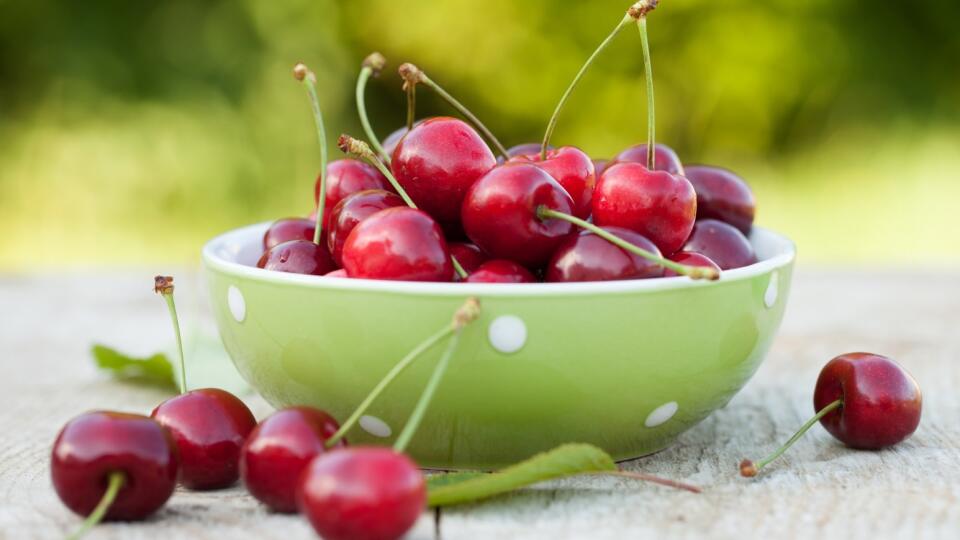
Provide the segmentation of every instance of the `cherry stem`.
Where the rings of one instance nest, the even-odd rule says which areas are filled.
[[[410,208],[418,209],[416,205],[390,171],[373,152],[368,144],[343,133],[338,140],[338,147],[349,156],[361,159],[369,163],[379,170],[387,179],[391,185]],[[465,279],[469,276],[462,266],[455,257],[451,256],[451,260],[455,270],[461,279]]]
[[[629,471],[617,470],[619,471],[609,471],[594,473],[598,475],[623,477],[656,484],[672,488],[684,490],[695,493],[701,493],[702,491],[700,487],[682,482],[664,478],[654,475],[646,473]]]
[[[123,486],[125,482],[125,477],[124,473],[118,471],[114,471],[109,474],[107,487],[103,495],[97,505],[77,529],[68,536],[66,540],[77,540],[86,534],[91,529],[102,521],[106,513],[115,500],[120,490]]]
[[[174,299],[174,278],[171,276],[161,276],[159,275],[155,277],[154,291],[162,296],[166,302],[171,319],[176,339],[179,358],[180,377],[179,388],[181,395],[187,391],[187,386],[185,366],[185,360],[180,327]]]
[[[421,69],[410,63],[405,63],[399,67],[399,73],[405,82],[403,87],[414,86],[418,83],[422,83],[430,88],[435,92],[445,101],[471,122],[478,130],[482,132],[487,139],[505,159],[510,159],[507,150],[486,126],[470,111],[461,103],[434,81],[427,76]]]
[[[360,73],[357,81],[355,94],[359,118],[362,126],[367,138],[372,146],[383,158],[389,165],[390,159],[380,141],[374,132],[369,121],[364,99],[366,84],[371,76],[377,77],[386,64],[386,60],[379,52],[373,52],[364,59]]]
[[[322,114],[316,89],[316,76],[304,63],[297,63],[293,69],[294,77],[305,84],[310,99],[320,147],[320,155],[321,163],[319,177],[319,197],[313,242],[319,245],[321,238],[323,218],[326,196],[326,171],[328,158],[326,134]]]
[[[814,425],[826,415],[842,406],[842,397],[832,402],[824,407],[811,418],[783,445],[774,452],[762,460],[755,463],[747,459],[743,460],[740,465],[741,475],[747,477],[755,477],[760,470],[783,454],[788,449]]]
[[[415,121],[416,101],[416,85],[405,82],[404,84],[404,88],[406,92],[407,102],[407,108],[406,127],[408,132],[412,129]]]
[[[719,279],[720,274],[715,268],[683,265],[657,255],[626,241],[594,224],[565,213],[554,210],[542,205],[537,208],[537,217],[542,220],[551,219],[559,219],[573,224],[589,231],[621,248],[666,268],[670,269],[679,274],[688,276],[692,279],[703,279],[714,280]]]
[[[644,14],[637,21],[642,44],[645,73],[647,103],[648,115],[647,168],[652,171],[655,167],[655,117],[654,90],[652,64],[647,32],[646,17]]]

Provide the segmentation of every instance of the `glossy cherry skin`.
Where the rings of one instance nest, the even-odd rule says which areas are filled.
[[[215,388],[193,390],[172,398],[158,405],[150,415],[168,430],[176,443],[180,459],[180,482],[189,489],[203,490],[224,488],[234,484],[239,477],[239,459],[241,447],[256,424],[254,416],[243,402],[231,393]]]
[[[537,281],[536,277],[524,267],[512,261],[503,259],[493,259],[484,263],[471,273],[465,281],[471,283],[533,283]]]
[[[324,228],[328,227],[331,210],[342,200],[352,194],[360,191],[376,189],[388,191],[393,191],[392,187],[384,176],[374,167],[368,163],[352,159],[341,159],[329,163],[327,167]],[[320,180],[318,176],[314,189],[315,203],[319,201]]]
[[[303,475],[298,496],[298,506],[319,535],[328,540],[398,540],[416,523],[426,506],[426,486],[423,474],[408,457],[389,448],[369,447],[359,447],[333,451],[314,458]]]
[[[583,219],[587,218],[591,213],[591,203],[596,180],[594,164],[588,155],[578,148],[570,146],[565,146],[554,150],[548,150],[546,159],[541,161],[539,152],[532,154],[526,154],[511,158],[510,162],[530,162],[547,172],[564,188],[574,201],[574,215]]]
[[[629,252],[588,231],[581,231],[569,239],[557,249],[546,268],[545,281],[553,282],[605,281],[609,280],[640,279],[662,277],[664,268],[635,254]],[[629,230],[617,227],[603,227],[603,229],[632,244],[659,256],[661,251],[651,241],[639,234]]]
[[[687,252],[681,251],[667,258],[674,262],[688,266],[699,267],[712,268],[719,272],[722,270],[717,264],[708,257],[702,254],[693,252]],[[681,275],[666,267],[663,277],[676,277]]]
[[[477,180],[496,165],[496,160],[488,146],[472,127],[460,120],[448,117],[438,117],[424,120],[402,138],[393,153],[391,168],[395,177],[418,207],[442,223],[457,223],[460,219],[460,209],[465,193]]]
[[[263,247],[264,251],[269,250],[277,245],[288,241],[297,240],[303,240],[312,241],[315,230],[315,219],[297,218],[285,218],[276,221],[269,227],[264,236],[263,241]]]
[[[814,407],[817,412],[837,399],[842,399],[842,406],[826,415],[819,421],[832,435],[850,447],[862,449],[877,449],[897,444],[910,436],[917,428],[921,419],[922,397],[918,383],[897,362],[883,356],[867,353],[849,353],[834,358],[824,366],[817,381],[814,393]]]
[[[463,224],[468,237],[486,253],[496,258],[513,260],[535,270],[545,264],[555,250],[573,230],[573,225],[559,219],[541,220],[537,215],[537,208],[541,206],[572,215],[573,201],[559,183],[536,165],[522,163],[508,163],[492,170],[472,186],[464,200],[462,211]]]
[[[452,281],[454,272],[449,250],[441,228],[429,215],[422,211],[407,207],[397,207],[386,209],[374,214],[357,224],[347,238],[342,251],[343,266],[349,277],[354,278],[418,281]]]
[[[471,243],[461,242],[450,242],[448,245],[451,255],[459,262],[461,266],[468,274],[473,272],[489,259],[477,246]]]
[[[114,472],[122,472],[126,479],[104,517],[109,520],[137,520],[145,518],[163,506],[172,494],[176,485],[178,470],[178,458],[175,444],[169,432],[156,421],[141,415],[101,411],[83,414],[69,421],[60,432],[53,447],[51,461],[51,474],[54,487],[62,502],[72,511],[82,516],[89,516],[106,492],[108,476]]]
[[[511,158],[528,155],[539,154],[541,149],[541,143],[520,143],[522,144],[515,145],[507,149],[507,155]],[[505,161],[503,156],[498,155],[497,160],[498,164],[501,164]],[[552,145],[548,145],[548,151],[554,148]]]
[[[336,266],[326,246],[322,244],[317,244],[307,240],[292,240],[278,245],[265,252],[258,261],[257,266],[266,270],[311,275],[323,275],[335,269]]]
[[[325,412],[308,407],[292,407],[278,411],[261,422],[249,436],[241,451],[240,470],[245,486],[252,495],[274,511],[291,513],[296,511],[296,497],[300,476],[313,458],[326,452],[325,443],[339,428],[337,422]],[[340,440],[334,448],[345,446],[345,440]]]
[[[680,249],[690,234],[696,217],[696,194],[691,184],[684,177],[664,171],[650,171],[638,163],[616,163],[607,168],[601,176],[594,191],[593,206],[593,222],[601,226],[616,226],[632,230],[653,241],[664,255],[671,255]]]
[[[389,134],[381,143],[384,150],[388,156],[392,156],[399,142],[408,131],[406,127],[404,126]],[[414,123],[415,126],[420,123],[419,121]]]
[[[659,143],[655,145],[654,158],[654,169],[665,171],[675,174],[684,175],[684,169],[676,152],[671,148],[665,145]],[[648,145],[644,143],[629,148],[619,153],[612,161],[625,163],[630,162],[635,163],[639,163],[646,166],[647,162],[647,151]]]
[[[729,170],[711,166],[696,165],[687,167],[685,177],[691,182],[697,194],[697,219],[716,219],[731,224],[745,234],[749,234],[754,220],[756,203],[753,193],[745,181]]]
[[[689,238],[684,246],[682,251],[703,254],[710,259],[723,270],[732,269],[750,265],[758,261],[753,248],[748,239],[737,229],[731,225],[717,220],[706,219],[697,221]]]
[[[357,224],[372,215],[384,209],[399,206],[405,206],[404,201],[396,194],[383,190],[365,190],[353,194],[342,200],[331,210],[330,221],[327,237],[327,245],[334,262],[341,266],[342,262],[342,250],[347,238]]]

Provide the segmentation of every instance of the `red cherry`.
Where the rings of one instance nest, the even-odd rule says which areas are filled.
[[[457,260],[468,274],[474,272],[478,267],[489,259],[476,245],[470,243],[460,242],[452,242],[448,244],[451,256]]]
[[[388,156],[392,156],[399,142],[408,131],[405,125],[389,134],[382,142],[382,147]],[[419,122],[413,124],[416,126]]]
[[[387,448],[366,447],[338,450],[319,456],[311,462],[301,481],[298,497],[299,508],[319,535],[328,540],[395,540],[401,538],[414,525],[426,506],[426,485],[423,475],[412,461],[403,454]]]
[[[323,275],[335,269],[336,266],[325,246],[316,244],[311,241],[303,240],[292,240],[275,246],[263,254],[257,264],[259,268],[273,271],[313,275]]]
[[[498,166],[485,175],[470,188],[463,202],[462,212],[463,224],[468,237],[484,251],[494,257],[513,260],[533,269],[542,266],[574,228],[570,223],[556,219],[540,220],[536,210],[541,206],[571,215],[573,202],[569,195],[548,173],[533,165],[521,163]]]
[[[442,223],[457,223],[460,219],[460,208],[465,194],[472,184],[496,165],[496,160],[488,146],[472,127],[457,118],[438,117],[422,121],[401,139],[392,156],[391,169],[397,180],[418,207]]]
[[[666,145],[657,143],[654,148],[655,161],[654,162],[654,169],[665,171],[675,175],[684,175],[684,169],[676,152],[671,148]],[[648,143],[642,143],[626,149],[619,153],[612,161],[615,163],[638,163],[646,165],[647,161]]]
[[[51,474],[54,487],[62,502],[72,511],[82,516],[89,516],[107,491],[108,479],[114,472],[122,475],[122,483],[114,501],[109,507],[103,519],[112,520],[137,520],[145,518],[163,506],[174,491],[178,470],[178,458],[175,444],[168,431],[153,419],[140,415],[101,411],[83,414],[69,421],[60,432],[53,447],[51,461]]]
[[[326,413],[309,407],[293,407],[278,411],[259,424],[250,435],[241,450],[240,473],[249,492],[261,502],[277,512],[296,512],[296,492],[300,476],[313,458],[327,451],[324,443],[336,433],[339,427],[336,421]],[[345,441],[341,440],[335,446],[345,446]]]
[[[347,278],[349,277],[344,269],[341,268],[328,273],[324,276],[328,277]]]
[[[697,267],[712,268],[719,272],[721,269],[716,263],[706,256],[699,253],[681,251],[667,258],[680,264]],[[665,269],[663,277],[676,277],[680,275],[671,269]]]
[[[475,271],[471,272],[466,281],[472,283],[532,283],[537,281],[534,275],[522,266],[512,261],[501,259],[495,259],[484,262]]]
[[[541,149],[541,143],[523,143],[511,147],[507,149],[507,155],[511,158],[522,156],[527,156],[540,153]],[[497,156],[497,163],[501,164],[505,162],[504,156]],[[551,145],[547,147],[549,151],[555,148]]]
[[[552,282],[597,281],[653,278],[662,276],[664,272],[663,267],[642,257],[627,251],[588,231],[582,231],[568,239],[557,249],[546,268],[545,281]],[[632,244],[659,256],[659,250],[651,241],[641,235],[629,230],[617,227],[603,227],[603,229]]]
[[[383,210],[367,218],[356,225],[345,241],[342,253],[343,266],[350,278],[357,278],[420,281],[452,281],[454,271],[449,251],[441,229],[431,217],[422,211],[407,207],[396,207]]]
[[[723,270],[742,267],[758,262],[754,250],[748,239],[737,229],[731,225],[720,221],[709,219],[697,221],[689,238],[684,246],[682,251],[698,253],[704,255],[713,261]]]
[[[532,153],[511,158],[510,162],[531,162],[548,173],[564,188],[574,201],[574,215],[586,219],[591,214],[591,203],[596,182],[595,170],[593,162],[585,153],[576,147],[565,146],[558,149],[548,151],[546,159],[541,161],[539,147]]]
[[[598,179],[600,176],[607,167],[607,166],[611,164],[611,161],[606,159],[594,159],[592,160],[594,167],[595,171],[595,175]]]
[[[295,218],[288,218],[277,220],[269,227],[264,236],[263,241],[263,247],[264,251],[269,250],[277,245],[288,241],[297,240],[303,240],[312,241],[315,231],[315,214],[313,219]]]
[[[239,462],[240,450],[246,438],[256,426],[256,420],[245,404],[231,393],[215,388],[204,388],[190,391],[172,398],[162,403],[153,410],[150,416],[169,430],[177,446],[180,458],[180,482],[187,488],[199,490],[224,488],[234,484],[239,476]]]
[[[330,214],[330,223],[327,236],[327,245],[333,259],[338,265],[342,264],[342,253],[343,247],[349,234],[359,222],[384,209],[399,206],[404,206],[403,200],[396,194],[382,190],[366,190],[352,194],[339,202],[332,210]]]
[[[749,234],[754,220],[756,202],[751,189],[739,176],[728,170],[716,167],[696,165],[687,167],[685,176],[693,185],[697,194],[697,219],[716,219],[733,225],[745,234]]]
[[[693,229],[696,213],[696,194],[691,183],[681,176],[664,171],[650,171],[640,163],[616,163],[607,168],[601,176],[594,191],[593,206],[593,217],[596,224],[602,226],[615,226],[633,230],[648,238],[668,257],[681,248]]]
[[[342,200],[352,194],[360,191],[376,189],[388,191],[394,191],[386,178],[373,166],[364,162],[352,159],[341,159],[329,163],[327,167],[324,229],[328,228],[330,222],[330,211]],[[315,205],[319,199],[320,182],[318,178],[314,185]]]

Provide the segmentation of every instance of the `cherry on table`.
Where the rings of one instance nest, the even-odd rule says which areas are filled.
[[[395,207],[383,210],[367,218],[356,225],[345,241],[342,253],[343,266],[350,278],[357,278],[415,281],[453,281],[454,270],[447,244],[440,226],[425,212],[407,207]]]
[[[310,407],[291,407],[277,412],[267,418],[256,427],[247,439],[241,450],[240,471],[245,486],[252,495],[275,512],[296,512],[296,493],[300,476],[313,458],[327,451],[326,443],[337,431],[339,427],[336,421],[326,413]],[[346,441],[340,440],[334,447],[346,446]]]
[[[654,262],[627,251],[588,231],[581,231],[568,239],[556,250],[546,268],[545,280],[549,282],[569,282],[656,278],[664,275],[664,268]],[[604,230],[634,245],[659,256],[661,251],[650,240],[641,235],[630,230],[617,227],[603,227]]]
[[[456,259],[468,274],[473,272],[481,265],[490,259],[474,244],[466,242],[449,242],[448,247],[452,256]]]
[[[684,168],[676,152],[668,146],[657,142],[654,147],[654,169],[668,172],[675,175],[684,175]],[[648,155],[648,143],[642,143],[623,150],[613,158],[612,163],[638,163],[646,166]]]
[[[511,158],[509,162],[530,162],[544,170],[564,188],[574,201],[574,215],[581,218],[587,218],[591,213],[591,203],[596,180],[594,164],[588,155],[578,148],[569,146],[548,150],[545,159],[541,159],[539,144],[537,149],[532,153],[518,155]]]
[[[749,234],[754,220],[756,203],[753,193],[744,180],[732,172],[723,168],[701,165],[687,166],[685,177],[691,182],[697,194],[697,219],[716,219],[731,224],[745,234]]]
[[[717,264],[708,257],[702,254],[693,252],[687,252],[681,251],[667,258],[682,265],[697,267],[710,268],[715,269],[718,273],[722,270]],[[662,277],[676,277],[680,275],[672,269],[666,268]]]
[[[273,271],[313,275],[323,275],[335,269],[336,266],[326,246],[307,240],[292,240],[275,246],[263,253],[257,264],[259,268]]]
[[[303,240],[312,241],[315,231],[315,217],[311,219],[290,217],[278,220],[271,224],[264,235],[263,242],[263,250],[267,251],[279,244],[294,240]]]
[[[683,248],[683,252],[692,252],[704,255],[710,259],[723,270],[743,267],[757,262],[757,258],[751,243],[738,229],[724,222],[711,219],[705,219],[697,221],[689,238]]]
[[[399,206],[404,206],[404,201],[396,194],[385,190],[375,189],[356,192],[341,200],[330,212],[330,224],[327,230],[327,246],[334,261],[337,265],[342,265],[342,250],[347,238],[357,224],[374,214],[384,209]]]
[[[524,267],[512,261],[503,259],[493,259],[483,263],[472,272],[465,281],[469,283],[532,283],[537,281],[536,277]]]
[[[203,490],[224,488],[234,484],[239,477],[239,460],[241,448],[247,437],[257,424],[254,416],[243,402],[231,393],[215,388],[205,388],[189,391],[163,402],[153,410],[150,416],[169,430],[176,444],[180,458],[180,482],[189,489]]]
[[[367,163],[352,159],[340,159],[329,163],[327,167],[324,228],[328,229],[331,222],[331,210],[341,201],[352,194],[366,190],[377,190],[394,191],[387,180],[375,167]],[[315,204],[319,201],[320,179],[318,178],[314,187]]]

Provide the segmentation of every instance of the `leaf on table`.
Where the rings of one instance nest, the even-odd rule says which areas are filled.
[[[522,487],[548,480],[585,473],[617,470],[613,460],[606,452],[592,445],[580,443],[563,444],[555,449],[534,456],[524,461],[491,474],[480,474],[470,478],[463,477],[451,479],[447,485],[429,486],[428,501],[429,506],[443,506],[467,503],[509,492]],[[449,476],[459,476],[459,472]]]
[[[469,471],[462,472],[456,472],[436,474],[428,476],[427,483],[428,490],[434,490],[438,488],[455,484],[485,476],[489,473]]]
[[[159,353],[145,358],[129,356],[109,347],[99,344],[95,344],[91,351],[97,365],[101,369],[107,371],[114,377],[121,380],[144,383],[175,390],[177,386],[172,365],[166,355]]]

